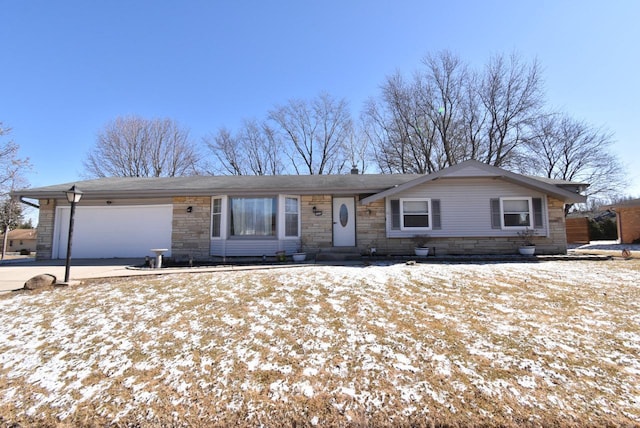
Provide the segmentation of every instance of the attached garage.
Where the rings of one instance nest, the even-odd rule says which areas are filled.
[[[156,248],[166,248],[170,250],[164,255],[170,256],[172,227],[172,205],[119,206],[77,206],[74,218],[72,253],[72,258],[127,258],[142,257],[153,254],[149,249]],[[70,206],[56,207],[56,217],[52,258],[57,259],[65,258],[68,240]]]

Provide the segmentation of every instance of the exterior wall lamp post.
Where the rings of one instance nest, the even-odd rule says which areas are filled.
[[[69,190],[64,192],[68,201],[71,205],[70,215],[69,230],[67,247],[66,258],[65,272],[64,283],[68,284],[69,280],[70,266],[72,243],[73,228],[74,224],[75,206],[80,200],[84,192],[78,190],[74,184]]]

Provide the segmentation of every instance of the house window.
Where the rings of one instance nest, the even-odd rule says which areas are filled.
[[[430,229],[437,230],[442,229],[441,210],[441,203],[439,199],[392,199],[389,201],[390,207],[391,219],[390,230],[397,230]],[[418,226],[411,226],[411,224],[418,224]],[[418,202],[413,205],[412,202]],[[410,212],[414,210],[419,212]]]
[[[491,212],[491,223],[493,229],[520,229],[530,227],[537,229],[544,229],[544,219],[543,198],[531,198],[521,197],[519,198],[496,198],[490,200]]]
[[[230,232],[231,236],[255,236],[271,237],[276,235],[276,225],[277,199],[274,197],[257,197],[251,198],[235,197],[230,199]]]
[[[528,227],[532,227],[531,216],[531,198],[501,198],[502,226],[505,228],[509,228],[514,227],[519,228]]]
[[[299,236],[299,202],[297,197],[285,197],[285,237],[295,237]]]
[[[400,217],[400,201],[396,199],[394,200],[390,200],[391,216],[391,229],[394,230],[400,230],[401,226]]]
[[[220,238],[221,236],[222,208],[222,198],[213,198],[212,203],[212,237],[216,238]]]
[[[400,199],[400,212],[401,228],[402,230],[413,229],[430,229],[430,199]]]

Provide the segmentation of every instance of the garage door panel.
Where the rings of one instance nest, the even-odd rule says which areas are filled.
[[[78,258],[142,257],[154,254],[148,251],[152,248],[171,248],[172,214],[172,205],[154,205],[150,206],[85,207],[77,206],[74,221],[72,256]],[[66,254],[70,207],[59,207],[56,225],[58,241],[57,250],[57,258],[65,258]],[[170,257],[170,250],[166,255]]]

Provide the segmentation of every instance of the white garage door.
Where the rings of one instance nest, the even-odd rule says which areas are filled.
[[[71,254],[73,258],[111,258],[118,257],[125,258],[142,257],[153,254],[149,249],[156,248],[164,248],[171,249],[172,217],[172,205],[148,205],[146,206],[114,206],[86,207],[76,206],[74,222],[72,249]],[[67,249],[70,207],[57,207],[56,220],[52,258],[65,258]],[[164,256],[170,256],[172,252],[168,251]]]

